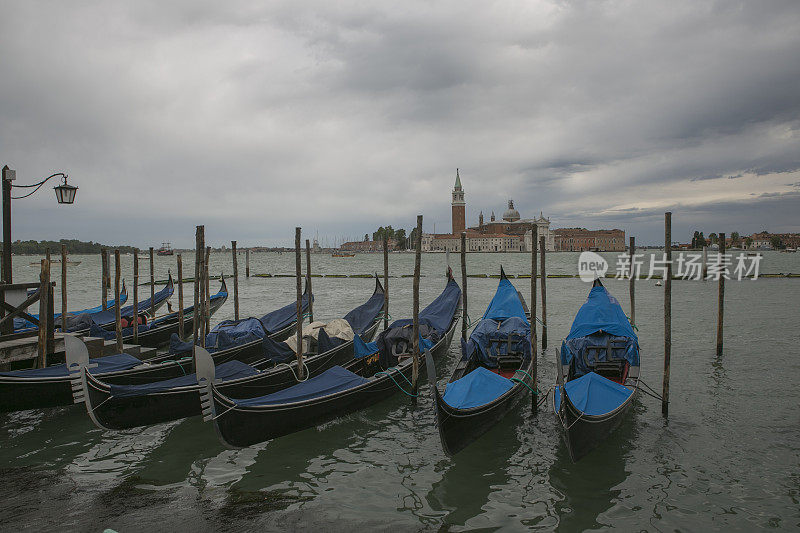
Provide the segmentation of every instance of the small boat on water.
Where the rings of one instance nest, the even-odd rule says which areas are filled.
[[[568,335],[562,343],[560,352],[556,354],[556,385],[554,391],[554,409],[564,440],[572,461],[578,461],[605,440],[622,420],[638,390],[640,366],[638,339],[618,301],[607,290],[597,278],[586,301],[579,310]]]
[[[334,252],[330,255],[333,257],[354,257],[355,253],[339,251],[335,252]]]
[[[466,342],[462,338],[461,347],[462,355],[442,395],[437,387],[434,363],[429,352],[426,356],[428,378],[436,407],[437,425],[443,449],[451,457],[486,432],[532,390],[531,328],[526,313],[526,306],[522,297],[507,278],[501,266],[500,280],[496,292],[485,313]]]
[[[204,386],[201,396],[204,419],[213,422],[218,436],[223,444],[232,448],[240,448],[296,432],[363,409],[397,393],[399,389],[410,395],[413,361],[411,320],[397,320],[380,334],[377,341],[367,344],[359,337],[355,336],[354,359],[343,366],[335,365],[324,372],[303,382],[275,393],[253,398],[232,398],[222,393],[215,381],[213,364],[203,360],[202,351],[198,350],[198,376]],[[430,351],[434,359],[447,352],[460,315],[461,290],[448,270],[448,282],[443,292],[419,314],[420,334],[420,351]]]
[[[170,256],[174,255],[174,251],[171,247],[171,244],[168,242],[163,242],[161,247],[156,252],[158,256]]]

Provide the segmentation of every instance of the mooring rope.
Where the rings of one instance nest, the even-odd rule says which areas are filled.
[[[385,375],[389,377],[398,388],[400,390],[405,394],[410,397],[415,398],[419,395],[410,393],[403,389],[403,387],[397,382],[389,371],[393,370],[397,370],[399,374],[403,377],[408,384],[413,387],[413,385],[409,379],[401,372],[395,367],[391,367],[385,371],[380,371],[375,373],[375,376],[381,375]]]
[[[651,387],[645,382],[641,379],[638,379],[638,383],[640,383],[649,390],[640,389],[643,393],[658,400],[663,401],[663,398]]]
[[[303,367],[305,370],[304,377],[301,381],[291,365],[287,363],[282,362],[277,364],[272,368],[277,368],[282,365],[288,367],[292,373],[298,383],[308,381],[310,373],[307,366],[305,361],[303,361]]]

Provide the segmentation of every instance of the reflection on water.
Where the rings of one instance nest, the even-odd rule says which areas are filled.
[[[245,450],[225,450],[219,443],[211,426],[196,418],[136,430],[104,433],[93,426],[80,406],[0,415],[0,468],[2,529],[17,530],[33,524],[39,529],[95,530],[110,527],[117,530],[370,529],[421,530],[526,529],[574,531],[615,527],[624,530],[752,530],[758,528],[790,529],[800,522],[797,465],[800,461],[800,405],[797,388],[800,371],[797,326],[800,321],[800,280],[769,279],[726,284],[725,354],[715,358],[716,283],[678,282],[673,283],[673,337],[670,420],[664,424],[658,401],[641,396],[616,432],[600,447],[577,464],[571,463],[557,431],[550,400],[535,418],[525,400],[489,432],[452,459],[445,457],[438,440],[432,402],[424,385],[416,405],[402,394],[347,417]],[[643,280],[637,284],[637,311],[644,381],[660,391],[663,348],[663,288]],[[315,279],[315,315],[324,318],[339,316],[363,302],[372,292],[372,280],[320,278]],[[579,279],[548,279],[548,336],[553,347],[566,335],[572,319],[589,290]],[[240,278],[242,315],[258,316],[292,300],[295,290],[293,278]],[[99,259],[87,257],[70,272],[70,308],[87,307],[99,301]],[[360,254],[348,261],[322,256],[313,257],[315,273],[382,272],[382,256]],[[510,275],[528,272],[527,254],[471,254],[468,258],[470,272],[497,272],[501,262]],[[445,254],[424,255],[421,303],[430,302],[442,290]],[[391,314],[394,319],[411,315],[412,279],[395,277],[390,280]],[[470,315],[477,318],[493,296],[498,280],[469,278]],[[252,254],[253,272],[292,272],[292,254]],[[800,254],[774,254],[763,261],[764,270],[800,273]],[[548,273],[573,273],[578,254],[549,254]],[[542,390],[553,385],[553,349],[539,358]],[[413,254],[390,255],[392,276],[413,272]],[[437,364],[438,379],[446,379],[459,356],[457,336],[446,359]],[[628,310],[627,281],[608,280],[606,285]],[[212,270],[230,272],[230,255],[212,253]],[[175,259],[156,257],[156,278],[175,268]],[[35,281],[35,271],[16,261],[15,274],[20,281]],[[233,306],[229,301],[214,320],[232,318]],[[529,280],[511,280],[526,295]],[[129,259],[123,258],[123,270],[130,279]],[[186,272],[193,271],[187,254]]]

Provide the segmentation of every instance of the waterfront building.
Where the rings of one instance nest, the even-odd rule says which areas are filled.
[[[625,231],[618,229],[613,229],[589,230],[585,228],[559,228],[554,231],[554,240],[555,250],[560,251],[623,251],[626,249],[625,238]]]

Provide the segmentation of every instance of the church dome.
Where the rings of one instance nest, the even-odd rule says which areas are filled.
[[[513,222],[518,220],[521,218],[519,213],[514,207],[513,200],[509,200],[508,205],[508,209],[503,213],[502,219],[509,222]]]

